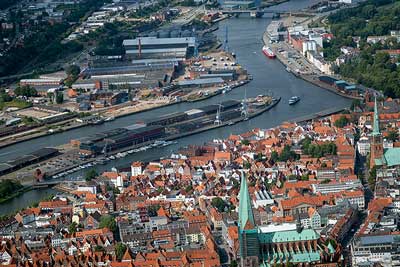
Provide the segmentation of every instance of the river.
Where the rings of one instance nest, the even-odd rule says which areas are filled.
[[[282,97],[282,101],[276,107],[253,119],[239,123],[229,127],[221,128],[182,138],[178,140],[178,144],[137,153],[108,163],[109,164],[95,167],[99,172],[109,169],[114,166],[127,166],[134,160],[148,161],[171,155],[171,153],[181,147],[193,144],[201,144],[210,140],[226,138],[231,134],[243,133],[254,128],[268,128],[278,125],[282,122],[318,112],[326,109],[340,107],[348,107],[351,101],[308,83],[287,72],[283,65],[279,61],[266,58],[260,51],[263,45],[261,37],[271,19],[267,18],[256,19],[248,17],[239,17],[220,22],[220,28],[216,33],[222,41],[225,35],[225,26],[228,27],[229,49],[237,54],[237,62],[246,68],[253,77],[253,81],[246,85],[233,90],[229,93],[217,96],[204,101],[192,103],[182,103],[171,106],[120,118],[102,125],[85,127],[24,142],[0,149],[0,163],[24,153],[28,153],[44,146],[56,146],[67,142],[71,139],[86,136],[93,133],[133,124],[139,120],[173,112],[186,110],[231,99],[243,99],[245,90],[248,97],[253,97],[270,91],[276,96]],[[274,10],[298,10],[318,1],[300,0],[295,0],[273,7]],[[11,202],[0,205],[0,214],[8,213],[27,205],[26,201],[17,201],[27,199],[26,194]],[[49,194],[48,190],[40,190],[34,195],[30,195],[31,201],[35,201]],[[287,104],[288,99],[295,94],[301,97],[301,101],[292,107]],[[82,175],[79,171],[72,176]]]

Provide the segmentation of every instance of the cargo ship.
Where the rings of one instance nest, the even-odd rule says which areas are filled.
[[[264,46],[263,46],[262,50],[263,54],[269,58],[273,59],[277,56],[275,54],[270,47]]]

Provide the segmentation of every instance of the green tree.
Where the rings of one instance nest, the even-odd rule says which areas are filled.
[[[389,140],[395,142],[397,141],[399,136],[398,132],[394,130],[395,131],[389,131],[387,138]]]
[[[279,155],[277,151],[272,151],[271,155],[271,159],[273,162],[277,162],[279,159]]]
[[[376,181],[377,173],[377,169],[375,165],[374,167],[370,169],[368,179],[368,183],[372,191],[373,189],[374,191]]]
[[[161,206],[158,204],[154,204],[156,205],[152,205],[147,208],[148,211],[148,215],[151,217],[157,216],[157,212],[160,208]]]
[[[354,99],[351,104],[351,105],[350,109],[354,111],[356,107],[360,107],[361,105],[361,101],[358,99]]]
[[[279,156],[279,161],[285,161],[285,162],[289,160],[291,161],[299,159],[299,155],[292,151],[290,146],[289,145],[285,145],[284,148]]]
[[[192,185],[188,185],[187,187],[186,185],[185,192],[189,193],[187,192],[189,192],[193,190],[193,189]]]
[[[79,75],[81,70],[80,71],[80,67],[76,65],[72,65],[68,66],[66,70],[66,74],[69,76],[71,76],[75,77]]]
[[[334,125],[339,128],[342,128],[346,126],[347,124],[348,126],[349,120],[346,116],[342,116],[337,120],[335,121]]]
[[[384,49],[400,49],[400,44],[396,39],[388,38],[382,43],[370,44],[366,42],[367,36],[382,35],[390,35],[390,30],[399,29],[398,25],[393,25],[394,21],[398,21],[398,15],[400,11],[400,6],[397,1],[385,0],[374,1],[372,0],[367,0],[356,7],[340,10],[327,16],[331,31],[335,37],[334,39],[324,45],[324,55],[330,60],[335,59],[340,53],[340,48],[344,46],[359,47],[360,51],[359,55],[354,57],[342,64],[335,71],[344,77],[352,79],[366,86],[380,90],[386,95],[392,97],[400,97],[400,89],[398,85],[400,80],[400,75],[399,68],[387,53],[380,51]],[[357,45],[352,39],[356,36],[361,38]]]
[[[6,198],[15,193],[19,190],[23,188],[19,181],[9,180],[11,179],[5,179],[0,182],[0,199],[2,198]]]
[[[68,232],[71,234],[73,234],[77,232],[77,228],[78,224],[77,226],[76,222],[72,222],[69,226],[68,228]]]
[[[101,217],[99,225],[99,228],[107,228],[111,230],[112,232],[116,232],[117,228],[117,225],[114,217],[110,215],[105,215]]]
[[[251,163],[247,161],[243,163],[243,168],[246,169],[250,169],[251,167]]]
[[[12,101],[12,97],[4,90],[6,89],[0,89],[0,102],[8,102]]]
[[[327,155],[336,155],[337,151],[337,147],[335,143],[331,142],[327,142],[320,145],[318,144],[313,144],[311,139],[308,137],[304,139],[303,139],[301,143],[302,151],[305,154],[315,158],[319,158],[324,156]],[[325,165],[327,164],[322,163]]]
[[[241,141],[241,144],[246,146],[250,144],[250,141],[245,139]]]
[[[96,245],[94,249],[96,253],[97,252],[105,252],[105,248],[104,247],[100,245]]]
[[[230,267],[238,267],[238,264],[236,260],[232,260],[230,264]]]
[[[325,180],[321,181],[321,184],[326,184],[330,183],[331,180],[329,179],[323,179]]]
[[[85,173],[84,177],[86,181],[90,181],[96,178],[98,175],[97,171],[93,168],[89,170],[85,172]]]
[[[115,245],[115,253],[118,260],[122,260],[122,258],[124,255],[127,249],[127,246],[123,243],[120,242]]]
[[[32,97],[37,96],[38,94],[36,89],[35,88],[28,85],[24,85],[22,86],[18,86],[14,91],[15,95],[19,96]]]
[[[58,92],[56,96],[56,103],[58,104],[62,104],[64,100],[64,96],[63,93],[59,92]]]
[[[304,181],[308,181],[309,179],[309,175],[308,174],[304,174],[301,176],[301,180]]]
[[[213,207],[215,207],[219,212],[223,212],[225,211],[225,207],[227,206],[225,202],[222,198],[218,197],[214,197],[216,198],[213,198],[211,203]]]

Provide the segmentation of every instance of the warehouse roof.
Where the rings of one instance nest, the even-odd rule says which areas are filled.
[[[175,113],[171,113],[163,115],[153,118],[144,119],[143,121],[147,124],[158,122],[160,121],[171,120],[175,118],[181,118],[181,117],[186,115],[186,113],[182,112],[173,112]]]
[[[198,114],[203,112],[202,110],[198,109],[192,109],[184,112],[186,113],[186,114],[190,116],[193,115]]]
[[[165,53],[169,52],[180,53],[186,53],[187,49],[186,47],[182,47],[177,48],[158,48],[146,49],[142,49],[140,52],[139,49],[132,49],[126,50],[126,53],[129,54],[135,54],[141,52],[142,54],[153,53]]]
[[[132,130],[144,127],[146,126],[143,124],[132,124],[134,125],[130,125],[125,127],[124,128],[128,130]]]
[[[54,148],[42,148],[40,149],[35,151],[29,154],[24,155],[16,158],[7,162],[6,165],[14,166],[16,167],[26,165],[36,160],[40,160],[55,154],[58,153],[58,149]]]
[[[191,80],[183,80],[178,82],[178,85],[181,86],[199,85],[214,84],[223,83],[224,81],[222,78],[218,77],[214,78],[197,79]]]
[[[166,38],[146,37],[140,37],[142,38],[133,39],[127,39],[123,41],[123,45],[126,46],[138,45],[139,43],[139,39],[140,39],[141,45],[158,45],[177,44],[184,44],[186,43],[190,45],[194,46],[196,39],[195,37],[191,37],[173,38]]]
[[[210,74],[201,74],[200,77],[203,78],[219,77],[233,77],[233,73],[212,73]]]
[[[54,148],[42,148],[30,154],[38,158],[41,158],[46,157],[58,152],[58,149]]]
[[[121,133],[121,134],[106,138],[106,139],[111,140],[113,140],[117,142],[121,139],[124,139],[128,137],[133,135],[140,134],[157,129],[163,128],[163,127],[156,125],[150,125],[152,126],[147,126],[130,130],[124,133]]]

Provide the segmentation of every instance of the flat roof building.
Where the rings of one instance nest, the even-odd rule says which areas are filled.
[[[126,55],[128,58],[135,59],[164,58],[176,58],[182,60],[186,58],[193,53],[196,41],[195,37],[167,38],[145,37],[141,37],[134,39],[128,39],[123,41],[123,45],[125,49]]]

